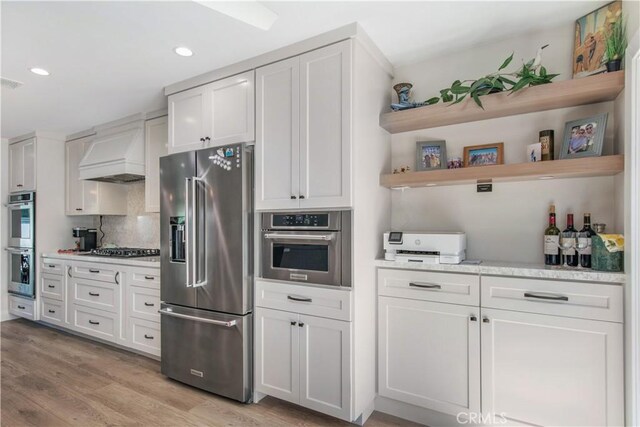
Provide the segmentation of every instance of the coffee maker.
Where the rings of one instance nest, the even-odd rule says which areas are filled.
[[[76,240],[76,247],[79,252],[89,252],[92,250],[97,248],[97,229],[88,229],[84,227],[73,227],[73,236]]]

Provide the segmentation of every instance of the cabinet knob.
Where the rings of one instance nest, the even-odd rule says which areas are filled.
[[[22,184],[18,184],[17,183],[16,187],[20,188],[24,186]]]
[[[305,196],[304,195],[300,195],[299,198],[301,199],[305,199]]]
[[[210,137],[206,136],[208,137],[205,137],[205,141],[208,141],[206,142],[210,141]]]
[[[292,326],[295,326],[297,323],[298,322],[292,321],[290,322]]]
[[[200,138],[200,142],[204,143],[205,142],[205,138]]]
[[[298,325],[299,327],[303,327],[304,325],[303,321],[302,323],[301,321]]]
[[[470,321],[475,321],[473,322],[477,321],[477,317],[475,315],[471,315],[470,317]]]
[[[292,195],[289,197],[293,200],[297,199],[298,198],[294,195]]]
[[[487,317],[483,317],[483,323],[490,323],[490,319]]]
[[[80,208],[77,208],[74,210],[78,211],[82,211],[84,209]]]

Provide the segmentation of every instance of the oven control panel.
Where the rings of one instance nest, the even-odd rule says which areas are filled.
[[[329,224],[329,214],[276,214],[272,216],[272,227],[313,227],[326,228]]]

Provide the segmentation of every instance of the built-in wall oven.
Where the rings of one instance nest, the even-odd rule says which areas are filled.
[[[9,258],[8,267],[8,291],[13,294],[35,299],[35,261],[34,257],[35,251],[35,192],[30,192],[10,194],[7,206],[9,215],[9,234],[7,252]]]
[[[302,213],[272,212],[262,214],[261,274],[263,278],[334,286],[351,287],[351,211],[331,211],[329,212],[306,212]]]

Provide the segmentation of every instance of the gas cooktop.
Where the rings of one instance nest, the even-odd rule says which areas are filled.
[[[130,248],[102,248],[100,249],[94,249],[86,255],[125,258],[148,257],[155,256],[160,256],[160,249]]]

